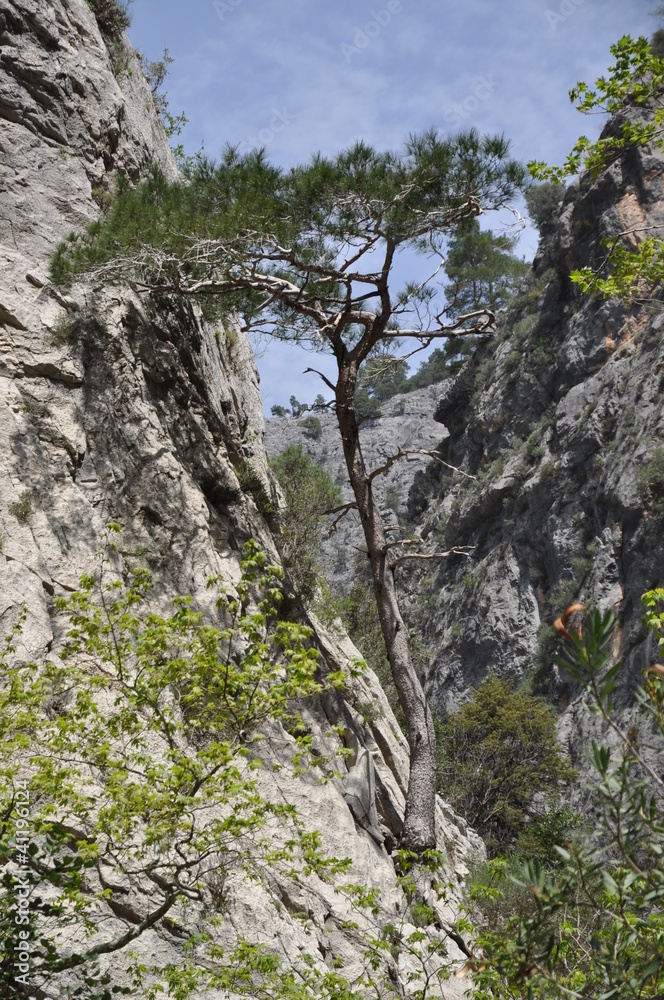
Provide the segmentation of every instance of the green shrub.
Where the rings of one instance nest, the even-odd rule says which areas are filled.
[[[308,437],[318,441],[322,435],[322,425],[320,419],[315,416],[308,416],[300,420],[300,427],[303,431],[306,437]]]
[[[265,753],[272,764],[267,733],[258,734],[267,719],[298,733],[288,752],[279,740],[279,762],[292,773],[314,766],[309,737],[295,704],[345,682],[341,672],[322,674],[311,628],[283,620],[280,610],[283,573],[250,541],[246,546],[241,578],[232,593],[209,581],[218,591],[218,618],[208,621],[181,595],[163,617],[149,605],[150,574],[144,567],[128,571],[126,584],[114,574],[117,546],[109,544],[97,570],[81,577],[79,589],[56,603],[69,620],[66,648],[56,662],[28,663],[13,656],[22,621],[0,643],[0,751],[3,872],[0,876],[0,996],[73,996],[88,1000],[109,1000],[116,995],[191,997],[216,993],[254,995],[259,973],[265,973],[260,996],[294,996],[288,991],[280,992],[260,947],[246,945],[222,954],[205,933],[214,927],[214,908],[190,924],[187,906],[209,904],[205,882],[212,873],[218,882],[234,872],[263,881],[266,871],[282,870],[284,879],[305,867],[324,877],[348,866],[322,856],[316,835],[308,834],[292,806],[268,800],[260,794],[253,774]],[[157,931],[176,925],[184,940],[184,958],[176,965],[132,966],[133,988],[104,988],[91,935],[109,951],[122,950],[151,926]],[[13,854],[24,867],[26,882],[32,884],[30,918],[24,937],[17,935],[16,872],[5,867]],[[151,916],[124,942],[127,927],[108,886],[121,884],[126,897]],[[30,990],[15,992],[18,954],[29,947],[30,941]],[[242,971],[253,956],[255,964],[251,992],[242,990]],[[316,756],[315,765],[327,774],[328,758]]]
[[[553,234],[560,215],[562,202],[565,192],[565,185],[547,182],[531,186],[525,193],[526,204],[531,220],[537,228],[542,238],[546,238]]]
[[[614,613],[591,608],[559,647],[558,660],[584,693],[589,709],[604,721],[587,752],[594,771],[587,808],[593,824],[584,838],[561,837],[558,866],[551,872],[535,855],[522,865],[508,891],[520,890],[517,906],[496,908],[475,936],[477,952],[485,959],[474,980],[474,996],[484,1000],[578,998],[602,1000],[631,1000],[662,997],[662,954],[664,851],[661,762],[664,749],[664,684],[659,666],[650,667],[643,673],[643,686],[635,689],[639,725],[626,729],[611,700],[621,666],[615,659],[616,642]],[[649,609],[645,624],[657,627],[648,614],[660,615],[662,589],[657,588],[641,598]],[[501,887],[485,885],[480,888],[485,896]],[[642,747],[638,728],[649,734]],[[613,729],[610,748],[606,734]]]
[[[385,648],[374,592],[365,579],[367,572],[359,570],[360,579],[356,579],[349,592],[343,595],[333,593],[330,587],[323,584],[323,595],[316,607],[317,614],[327,625],[332,625],[335,619],[341,619],[345,629],[368,665],[377,675],[399,724],[405,733],[406,726]]]
[[[282,539],[281,546],[284,563],[291,573],[303,599],[311,599],[316,586],[319,572],[318,561],[318,552],[325,519],[324,512],[342,504],[341,489],[321,466],[316,463],[299,445],[291,445],[269,463],[285,494],[286,508],[282,515]]]
[[[646,465],[639,469],[636,474],[636,481],[643,501],[658,513],[664,512],[664,447],[660,446],[655,449]]]
[[[260,513],[265,517],[271,517],[275,513],[270,498],[266,492],[264,484],[261,478],[247,460],[243,459],[235,469],[236,474],[243,493],[252,496]]]
[[[32,505],[32,501],[34,495],[32,490],[29,489],[22,492],[17,501],[9,505],[9,513],[22,523],[26,523],[34,513],[34,509]]]
[[[131,20],[128,9],[129,4],[118,0],[88,0],[88,6],[94,13],[101,31],[108,36],[118,36],[130,26]]]
[[[75,333],[75,325],[68,315],[62,314],[56,320],[51,330],[46,336],[46,340],[53,345],[60,346],[73,341]]]
[[[534,802],[544,796],[547,808],[555,808],[561,789],[577,776],[557,743],[554,712],[543,702],[515,687],[511,679],[489,675],[473,693],[469,701],[438,726],[438,786],[441,793],[484,838],[489,852],[494,855],[514,846],[535,820]]]

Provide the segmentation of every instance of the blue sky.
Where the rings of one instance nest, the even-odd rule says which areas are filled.
[[[331,154],[361,138],[380,148],[397,148],[407,134],[435,126],[445,133],[473,126],[485,132],[501,132],[511,139],[514,156],[525,161],[533,158],[560,163],[579,134],[597,135],[602,119],[584,118],[569,104],[568,91],[579,79],[594,80],[610,64],[609,46],[625,33],[650,35],[654,28],[648,0],[419,0],[339,0],[332,4],[302,0],[133,0],[130,38],[136,48],[154,60],[167,47],[174,60],[166,85],[172,113],[185,112],[190,123],[181,137],[189,154],[203,146],[211,156],[218,155],[225,143],[265,146],[272,161],[284,166],[306,161],[315,150]],[[266,412],[273,403],[286,403],[292,392],[302,401],[310,401],[323,388],[317,377],[301,373],[313,360],[298,348],[271,343],[258,358]],[[531,258],[536,244],[532,231],[525,231],[518,253]],[[314,365],[331,371],[322,357]]]

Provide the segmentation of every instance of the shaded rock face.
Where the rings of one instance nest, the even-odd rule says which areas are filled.
[[[445,543],[475,546],[471,557],[444,563],[436,574],[414,576],[410,582],[411,599],[426,589],[425,637],[429,651],[426,687],[436,708],[450,711],[489,671],[533,677],[535,688],[565,707],[577,693],[556,667],[551,622],[572,601],[592,602],[619,613],[623,703],[655,651],[641,624],[641,593],[662,582],[663,524],[657,450],[663,430],[664,318],[660,301],[633,307],[582,295],[568,279],[573,268],[602,262],[600,239],[627,230],[662,223],[662,154],[647,150],[630,153],[595,180],[587,177],[569,187],[554,237],[542,246],[522,294],[500,318],[496,337],[479,348],[453,383],[446,383],[434,415],[449,430],[444,458],[477,477],[473,483],[432,468],[416,477],[417,503],[427,508],[415,518],[420,531]]]
[[[17,654],[25,658],[57,658],[66,624],[55,609],[54,598],[75,588],[81,573],[90,571],[107,521],[123,524],[122,548],[141,548],[153,571],[155,602],[166,607],[176,594],[192,594],[199,609],[211,610],[207,579],[213,573],[230,585],[238,579],[242,545],[251,536],[276,559],[269,518],[280,497],[268,473],[258,376],[249,344],[240,331],[207,322],[196,306],[83,283],[64,295],[48,283],[48,262],[60,239],[98,217],[100,199],[120,173],[135,181],[155,162],[171,179],[178,175],[148,89],[128,44],[103,38],[85,0],[0,0],[0,533],[0,621],[6,630],[24,605],[27,615]],[[289,777],[286,769],[260,775],[262,793],[297,805],[306,826],[320,830],[325,851],[353,859],[353,879],[380,888],[391,914],[405,906],[389,853],[400,833],[408,771],[407,747],[376,678],[371,673],[349,684],[345,699],[331,695],[303,709],[314,747],[334,757],[343,745],[353,752],[347,763],[338,755],[339,777],[322,786],[311,776]],[[220,932],[225,943],[240,935],[266,943],[290,960],[310,952],[321,969],[338,957],[349,975],[362,964],[362,948],[342,923],[348,915],[331,888],[312,880],[249,887],[238,877],[227,884],[223,904],[230,916]],[[458,888],[466,872],[464,856],[483,850],[480,840],[441,802],[438,819],[441,846],[449,858],[448,876]],[[161,927],[135,942],[140,957],[149,963],[181,960],[182,935]],[[345,669],[358,653],[343,636],[330,636],[313,620],[324,669]],[[124,955],[103,959],[115,985],[126,984]],[[104,924],[115,936],[129,926],[116,909]],[[278,727],[273,736],[275,760],[293,738]],[[405,958],[392,969],[396,981],[411,971]],[[437,425],[420,439],[428,444],[442,436]],[[308,923],[294,918],[294,913],[308,913]],[[370,722],[360,712],[371,704]],[[201,915],[190,911],[196,928]]]
[[[371,470],[381,466],[400,449],[431,451],[447,436],[446,431],[433,418],[434,408],[440,392],[440,386],[429,387],[397,396],[381,404],[381,418],[363,423],[360,433],[361,444],[367,468]],[[338,426],[334,414],[323,412],[316,414],[321,426],[321,437],[314,438],[302,423],[302,418],[284,417],[266,420],[265,447],[270,458],[274,458],[289,445],[299,445],[342,487],[344,503],[352,499]],[[326,580],[343,592],[357,577],[357,561],[366,550],[363,532],[356,512],[352,511],[340,521],[332,534],[323,538],[321,549],[321,562]],[[416,472],[424,470],[429,463],[429,458],[418,455],[411,455],[393,464],[387,472],[374,481],[374,487],[386,523],[394,526],[405,517]]]
[[[33,619],[41,621],[35,653],[49,642],[47,599],[60,588],[71,589],[91,559],[105,523],[113,518],[131,530],[132,542],[145,546],[172,592],[204,592],[205,580],[251,534],[268,544],[270,537],[255,504],[266,504],[272,491],[260,442],[263,428],[257,374],[249,345],[239,336],[214,330],[194,307],[139,298],[130,291],[79,286],[64,296],[48,285],[48,262],[60,239],[99,216],[98,199],[120,173],[134,181],[154,162],[172,179],[178,175],[148,87],[128,43],[118,38],[109,49],[85,0],[46,4],[27,2],[0,5],[0,112],[3,118],[1,142],[0,257],[3,264],[0,294],[1,491],[3,548],[4,602],[11,602],[24,585],[33,593],[25,636],[30,637]],[[244,495],[236,473],[254,490]]]

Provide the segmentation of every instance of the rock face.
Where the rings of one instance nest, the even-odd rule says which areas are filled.
[[[243,542],[254,536],[273,558],[277,556],[267,515],[280,499],[268,473],[257,372],[248,342],[238,330],[214,328],[195,307],[137,295],[130,290],[80,284],[64,297],[48,281],[48,262],[60,239],[97,218],[117,175],[136,182],[152,162],[173,179],[177,173],[147,85],[126,40],[103,37],[86,0],[0,0],[0,259],[0,619],[6,629],[25,605],[27,616],[18,653],[25,658],[57,657],[65,627],[54,606],[54,598],[75,588],[80,574],[91,569],[105,522],[121,522],[127,549],[141,547],[153,570],[155,597],[165,606],[175,594],[191,594],[203,612],[211,606],[205,581],[213,573],[231,585],[238,577]],[[305,720],[314,740],[334,755],[343,744],[352,751],[348,764],[338,758],[342,775],[325,785],[278,774],[262,777],[264,794],[281,796],[298,807],[306,826],[320,830],[326,852],[352,858],[354,878],[380,889],[391,912],[405,907],[388,850],[399,834],[407,775],[407,746],[375,677],[369,673],[349,686],[346,702],[338,697],[305,708]],[[336,895],[312,880],[250,889],[239,878],[228,888],[225,932],[265,942],[288,960],[309,952],[323,971],[337,958],[349,974],[362,965],[362,948],[343,922],[346,914]],[[441,802],[439,812],[440,842],[449,859],[448,876],[457,888],[466,871],[463,858],[482,849],[481,842]],[[162,927],[145,934],[137,943],[139,955],[150,961],[181,961],[181,938]],[[343,637],[331,637],[313,621],[326,667],[344,669],[357,653]],[[115,984],[125,983],[123,956],[104,959]],[[437,424],[419,435],[426,448],[443,436]],[[395,983],[409,974],[407,958],[391,965]],[[60,995],[55,984],[42,997]],[[344,734],[328,734],[331,722]]]
[[[439,385],[396,396],[381,404],[381,418],[363,423],[360,433],[364,457],[369,470],[382,466],[388,458],[401,449],[433,451],[448,434],[432,416],[440,391]],[[322,412],[315,415],[320,422],[321,435],[314,438],[300,418],[285,417],[266,420],[265,446],[268,454],[272,459],[290,445],[300,445],[342,488],[345,503],[352,499],[338,427],[333,414]],[[321,561],[326,579],[341,590],[350,585],[356,576],[356,559],[366,545],[357,513],[353,511],[340,521],[334,533],[324,538],[321,549]],[[424,470],[429,463],[427,456],[411,455],[396,463],[374,483],[386,523],[396,523],[405,516],[416,472]]]
[[[587,175],[568,189],[555,235],[540,247],[532,278],[499,322],[497,335],[479,349],[454,382],[445,385],[434,416],[448,429],[444,458],[477,477],[473,483],[432,467],[418,477],[412,511],[419,531],[444,543],[475,546],[470,558],[444,563],[437,573],[412,579],[411,592],[427,590],[424,632],[430,653],[427,678],[428,692],[438,709],[451,709],[490,671],[532,677],[536,688],[564,706],[577,696],[573,686],[555,670],[551,622],[572,601],[592,602],[619,613],[623,704],[640,671],[652,662],[653,646],[641,624],[641,593],[662,583],[662,514],[661,437],[664,426],[662,386],[664,317],[660,300],[634,307],[582,295],[568,278],[572,269],[601,262],[600,238],[662,222],[662,154],[649,149],[628,154],[594,180]]]
[[[563,711],[560,732],[578,767],[592,729],[577,702],[578,689],[555,667],[554,619],[574,601],[590,602],[616,611],[622,670],[617,699],[629,716],[632,688],[656,655],[655,643],[641,624],[643,591],[663,584],[664,528],[664,307],[660,298],[632,306],[583,295],[568,277],[574,268],[603,265],[601,240],[631,230],[645,231],[662,224],[664,158],[658,149],[633,150],[594,179],[587,175],[569,187],[558,218],[552,220],[522,291],[499,317],[496,334],[479,347],[455,379],[382,405],[386,416],[365,426],[362,446],[377,464],[398,447],[434,446],[441,442],[441,457],[474,478],[463,478],[423,459],[393,466],[382,497],[409,536],[421,536],[433,550],[470,545],[473,552],[416,570],[400,570],[400,581],[410,623],[419,631],[428,655],[424,684],[434,706],[441,714],[455,709],[490,671],[527,679]],[[306,437],[295,419],[268,420],[266,441],[271,455],[290,443],[299,442],[341,482],[346,483],[332,417],[319,415],[324,433],[318,441]],[[322,551],[327,575],[343,591],[357,573],[349,553],[362,544],[359,528],[348,517]],[[408,422],[397,413],[405,405]]]
[[[153,554],[158,574],[169,577],[171,591],[199,593],[209,572],[220,572],[222,563],[251,533],[267,544],[269,535],[255,505],[271,492],[263,450],[254,446],[263,431],[257,375],[248,343],[233,332],[217,333],[188,305],[177,309],[121,291],[81,286],[64,298],[48,284],[48,262],[60,239],[99,216],[98,200],[120,173],[134,181],[153,162],[174,179],[178,173],[135,56],[120,38],[108,47],[85,0],[46,5],[28,2],[0,6],[2,149],[0,335],[3,576],[5,602],[27,589],[31,594],[26,640],[35,626],[35,652],[50,642],[46,601],[60,588],[71,589],[91,559],[106,521],[117,519]],[[254,497],[240,486],[237,474],[252,486]]]

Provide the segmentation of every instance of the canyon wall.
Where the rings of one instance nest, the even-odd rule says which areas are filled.
[[[192,595],[195,607],[212,616],[215,607],[206,580],[213,573],[231,588],[238,580],[244,542],[253,537],[276,560],[274,534],[280,495],[268,472],[258,377],[250,345],[240,330],[208,322],[197,306],[139,295],[131,289],[82,282],[63,295],[48,282],[49,259],[61,239],[99,218],[119,176],[135,184],[153,164],[174,180],[178,172],[137,59],[124,37],[103,35],[86,0],[0,0],[0,533],[0,621],[6,633],[24,607],[26,615],[17,651],[19,658],[58,661],[67,625],[54,600],[75,590],[80,574],[92,571],[106,522],[116,521],[124,528],[114,569],[122,575],[129,555],[138,553],[153,571],[153,600],[164,609],[176,595]],[[338,758],[339,776],[323,784],[310,774],[296,778],[276,769],[260,778],[262,794],[295,804],[305,825],[320,831],[325,852],[353,859],[352,877],[382,891],[383,906],[392,913],[405,907],[390,852],[399,834],[408,771],[407,746],[376,679],[369,673],[348,683],[344,697],[328,695],[302,707],[313,745],[335,756],[342,746],[351,750],[350,759]],[[229,884],[223,904],[222,937],[262,941],[290,963],[309,953],[316,967],[357,974],[364,960],[363,944],[345,922],[349,912],[339,896],[314,878],[249,886],[238,876]],[[439,806],[440,843],[448,858],[447,876],[454,885],[448,915],[466,871],[464,857],[482,850],[481,842],[443,803]],[[203,916],[191,910],[191,927],[157,926],[134,943],[139,957],[148,962],[181,961],[183,941]],[[315,627],[323,671],[347,668],[358,654],[343,635],[331,636],[301,608],[297,613]],[[115,937],[136,920],[116,901],[103,918]],[[116,985],[127,984],[126,956],[121,951],[101,960]],[[395,984],[409,975],[408,957],[385,957]],[[59,981],[32,985],[42,999],[62,995]],[[273,736],[277,753],[293,739],[277,726]],[[132,903],[139,915],[147,900],[139,895]],[[450,941],[450,960],[461,955]],[[92,881],[85,891],[100,891]]]

